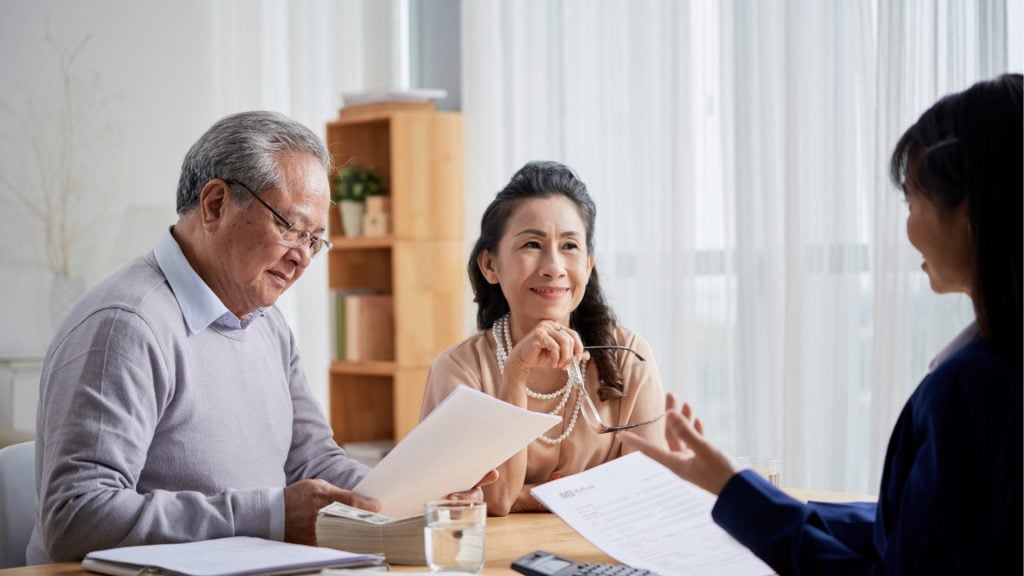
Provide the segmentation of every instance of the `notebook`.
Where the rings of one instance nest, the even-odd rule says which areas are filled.
[[[82,567],[89,571],[118,576],[136,575],[143,571],[149,574],[163,574],[181,576],[245,576],[254,574],[275,575],[318,571],[322,568],[346,568],[383,564],[383,557],[375,554],[356,554],[344,551],[241,536],[185,543],[148,545],[118,548],[92,552],[82,561]]]

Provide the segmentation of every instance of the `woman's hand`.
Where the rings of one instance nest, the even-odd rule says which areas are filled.
[[[506,370],[512,369],[524,376],[537,366],[548,366],[558,369],[565,369],[574,357],[579,361],[585,358],[582,340],[574,330],[556,322],[546,320],[540,322],[515,345],[509,353],[506,363]]]
[[[546,512],[549,510],[535,498],[531,492],[532,488],[541,484],[559,479],[564,475],[558,472],[553,472],[545,482],[529,485],[524,485],[519,497],[512,507],[510,511],[514,513],[529,512]]]
[[[495,395],[502,401],[524,408],[528,407],[527,383],[531,371],[539,367],[550,367],[556,369],[564,369],[571,364],[574,357],[578,360],[587,358],[582,341],[577,333],[566,326],[550,320],[542,320],[519,340],[508,353],[502,378]],[[534,507],[528,486],[524,486],[527,467],[527,456],[528,448],[524,448],[500,465],[502,480],[484,490],[490,515],[504,516],[514,509],[518,510],[521,506]],[[537,503],[538,509],[544,509]]]
[[[726,483],[737,471],[735,464],[726,454],[708,442],[703,435],[703,426],[699,418],[695,418],[689,404],[684,403],[681,410],[676,411],[676,398],[670,393],[666,401],[666,409],[667,413],[665,430],[668,449],[631,432],[621,432],[622,442],[627,448],[640,451],[667,467],[682,478],[716,495],[720,492]]]
[[[474,502],[484,502],[482,487],[492,484],[497,481],[500,473],[496,470],[492,469],[471,489],[467,491],[448,494],[447,499],[452,500],[466,500]]]

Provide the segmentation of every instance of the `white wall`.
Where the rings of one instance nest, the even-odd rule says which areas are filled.
[[[0,406],[8,409],[0,409],[0,430],[11,429],[35,433],[35,417],[38,400],[38,383],[42,365],[39,359],[27,359],[7,358],[0,361]]]
[[[134,257],[149,250],[163,226],[175,221],[174,202],[179,165],[189,145],[220,116],[248,109],[271,109],[287,113],[323,135],[325,122],[336,117],[340,92],[389,83],[394,2],[310,0],[181,0],[167,3],[154,0],[8,0],[0,4],[0,201],[0,359],[41,357],[52,334],[50,287],[54,277],[42,248],[42,225],[16,201],[18,192],[40,204],[47,185],[65,167],[72,191],[67,229],[76,235],[69,274],[90,287]],[[321,258],[308,269],[304,278],[279,302],[297,334],[311,388],[326,408],[328,351],[325,259]],[[81,46],[69,70],[70,101],[62,98],[61,54],[68,55]],[[0,394],[0,419],[15,408]]]

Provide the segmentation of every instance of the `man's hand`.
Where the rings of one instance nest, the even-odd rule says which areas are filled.
[[[352,492],[341,489],[323,480],[315,479],[306,479],[294,483],[284,488],[285,511],[286,515],[284,537],[286,542],[311,545],[317,545],[315,526],[318,511],[332,502],[340,502],[347,505],[375,512],[381,508],[378,501],[360,496]]]

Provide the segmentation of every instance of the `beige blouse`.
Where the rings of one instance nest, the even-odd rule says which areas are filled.
[[[616,353],[623,380],[624,397],[607,402],[599,401],[596,391],[599,385],[596,364],[588,363],[585,379],[586,387],[605,424],[610,426],[649,420],[664,412],[665,399],[655,359],[647,342],[638,335],[620,327],[616,331],[616,343],[632,348],[647,360],[642,361],[625,351]],[[624,454],[618,433],[598,434],[580,415],[571,434],[560,444],[550,445],[538,439],[528,446],[525,478],[499,478],[498,484],[485,492],[509,485],[518,486],[544,483],[555,473],[566,476],[588,469]],[[479,332],[440,354],[433,362],[426,385],[420,418],[424,418],[459,384],[465,385],[495,396],[501,380],[495,354],[495,343],[489,330]],[[562,434],[576,406],[578,388],[572,392],[563,412],[563,423],[545,432],[548,437],[555,438]],[[664,443],[664,420],[633,430],[649,439]],[[548,412],[557,406],[559,399],[542,400],[528,398],[529,410]],[[515,510],[530,500],[525,490],[511,508]],[[492,502],[488,504],[492,514],[504,514],[510,510],[495,510]]]

